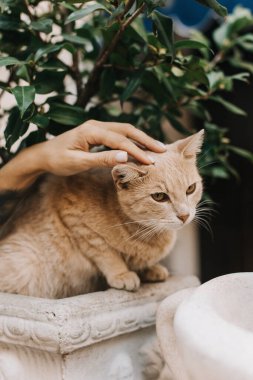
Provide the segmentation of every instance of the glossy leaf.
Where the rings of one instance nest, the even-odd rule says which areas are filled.
[[[203,42],[191,40],[180,40],[174,43],[174,48],[175,50],[184,49],[210,49],[208,45],[204,44]]]
[[[64,44],[58,44],[56,45],[48,45],[37,50],[37,51],[34,56],[34,61],[36,62],[41,58],[44,56],[47,56],[48,54],[56,52],[60,50],[64,47]]]
[[[203,5],[208,7],[212,9],[219,15],[223,17],[227,15],[227,8],[221,5],[218,1],[214,0],[195,0],[197,1]]]
[[[53,20],[49,19],[40,19],[37,21],[32,21],[30,25],[31,28],[38,31],[43,32],[47,34],[51,33],[52,30]]]
[[[24,64],[24,62],[17,59],[18,58],[12,57],[8,56],[10,57],[0,57],[0,67],[14,65],[20,65]]]
[[[100,94],[102,98],[106,98],[107,99],[111,97],[113,93],[115,84],[115,73],[113,68],[109,68],[105,70],[104,70],[101,76],[100,89]]]
[[[33,102],[35,97],[35,87],[33,86],[16,86],[15,88],[11,90],[16,99],[17,104],[19,108],[21,116],[21,118],[23,117],[25,112],[28,108]]]
[[[80,124],[84,121],[86,117],[85,113],[82,108],[61,103],[52,103],[48,112],[45,116],[54,121],[60,124],[71,126],[76,126]]]
[[[19,137],[23,136],[26,131],[27,131],[29,125],[30,124],[23,121],[22,120],[20,116],[20,112],[18,108],[19,107],[14,107],[10,112],[6,128],[5,129],[4,134],[6,141],[6,147],[9,151],[12,146],[19,138]]]
[[[122,103],[128,99],[137,89],[140,85],[141,83],[142,77],[140,73],[136,73],[130,80],[127,85],[125,89],[121,95],[120,98],[121,103]]]
[[[21,22],[13,17],[13,18],[9,15],[0,15],[0,30],[9,31],[17,31],[21,29],[22,29],[23,25]]]
[[[87,43],[88,39],[81,37],[77,35],[71,34],[67,34],[63,33],[62,36],[66,42],[67,41],[77,44],[82,45],[88,44]]]
[[[32,123],[37,125],[40,128],[44,128],[44,129],[49,125],[49,121],[48,117],[44,116],[46,115],[40,114],[36,114],[35,116],[31,118],[30,122],[32,122]]]
[[[49,93],[53,91],[58,91],[63,92],[64,88],[63,81],[66,74],[64,71],[56,71],[58,72],[53,71],[43,70],[42,72],[38,72],[33,82],[36,89],[36,93],[41,94],[45,94]]]
[[[210,99],[216,102],[217,102],[223,106],[229,111],[237,115],[244,116],[246,116],[247,115],[245,111],[238,107],[226,100],[219,96],[211,96]]]
[[[65,24],[78,20],[96,11],[101,10],[102,10],[110,14],[109,10],[104,6],[102,4],[96,3],[94,4],[88,5],[81,9],[70,14],[67,18]]]
[[[155,35],[156,34],[158,39],[163,45],[167,47],[168,50],[172,53],[173,53],[173,23],[171,18],[167,16],[166,16],[161,13],[155,10],[152,14],[152,18],[155,31]]]
[[[229,145],[227,148],[229,150],[244,158],[248,160],[252,163],[253,163],[253,153],[247,150],[243,149],[239,147]]]

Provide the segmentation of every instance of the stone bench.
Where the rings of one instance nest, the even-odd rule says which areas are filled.
[[[0,293],[0,380],[121,380],[132,380],[147,379],[148,367],[152,365],[152,346],[155,336],[155,327],[156,311],[159,304],[164,298],[182,289],[198,285],[198,280],[192,276],[174,276],[164,283],[143,285],[139,291],[135,293],[110,289],[106,291],[57,300],[52,300]],[[151,351],[147,353],[146,347]]]

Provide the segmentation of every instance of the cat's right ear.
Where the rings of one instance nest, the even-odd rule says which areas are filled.
[[[129,183],[140,178],[147,174],[147,172],[140,169],[137,165],[133,164],[122,164],[115,166],[112,170],[112,176],[115,184],[118,189],[127,189]]]

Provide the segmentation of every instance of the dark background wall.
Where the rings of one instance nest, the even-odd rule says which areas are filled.
[[[213,238],[205,231],[201,229],[201,261],[202,281],[204,282],[214,277],[232,272],[249,271],[253,271],[253,165],[246,160],[237,156],[232,156],[232,162],[240,174],[241,179],[239,183],[234,179],[227,181],[219,181],[214,184],[206,183],[207,189],[212,198],[217,203],[216,210],[219,212],[211,219],[211,225],[213,232]],[[220,107],[209,107],[214,117],[215,121],[219,126],[229,127],[229,137],[234,145],[253,151],[253,80],[249,85],[238,83],[233,93],[227,98],[245,110],[248,114],[247,118],[229,114]],[[249,56],[246,60],[250,60]]]

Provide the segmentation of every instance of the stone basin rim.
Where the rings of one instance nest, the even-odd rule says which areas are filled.
[[[241,299],[232,293],[232,289],[241,286],[241,291],[249,292],[253,297],[253,273],[248,272],[234,273],[222,276],[209,281],[193,291],[189,298],[183,301],[177,310],[174,321],[174,327],[178,342],[179,349],[185,361],[190,363],[193,359],[200,358],[203,365],[209,362],[214,366],[219,365],[239,375],[238,380],[243,373],[247,378],[253,378],[252,346],[253,344],[253,332],[249,330],[235,320],[229,320],[230,310],[223,314],[230,301],[234,311],[237,306],[232,303]],[[222,301],[229,290],[224,308],[222,309]],[[221,307],[221,311],[216,309],[217,305]],[[247,314],[247,303],[244,310]],[[240,311],[237,307],[238,315],[240,316]],[[220,293],[220,300],[216,300],[219,298]]]

